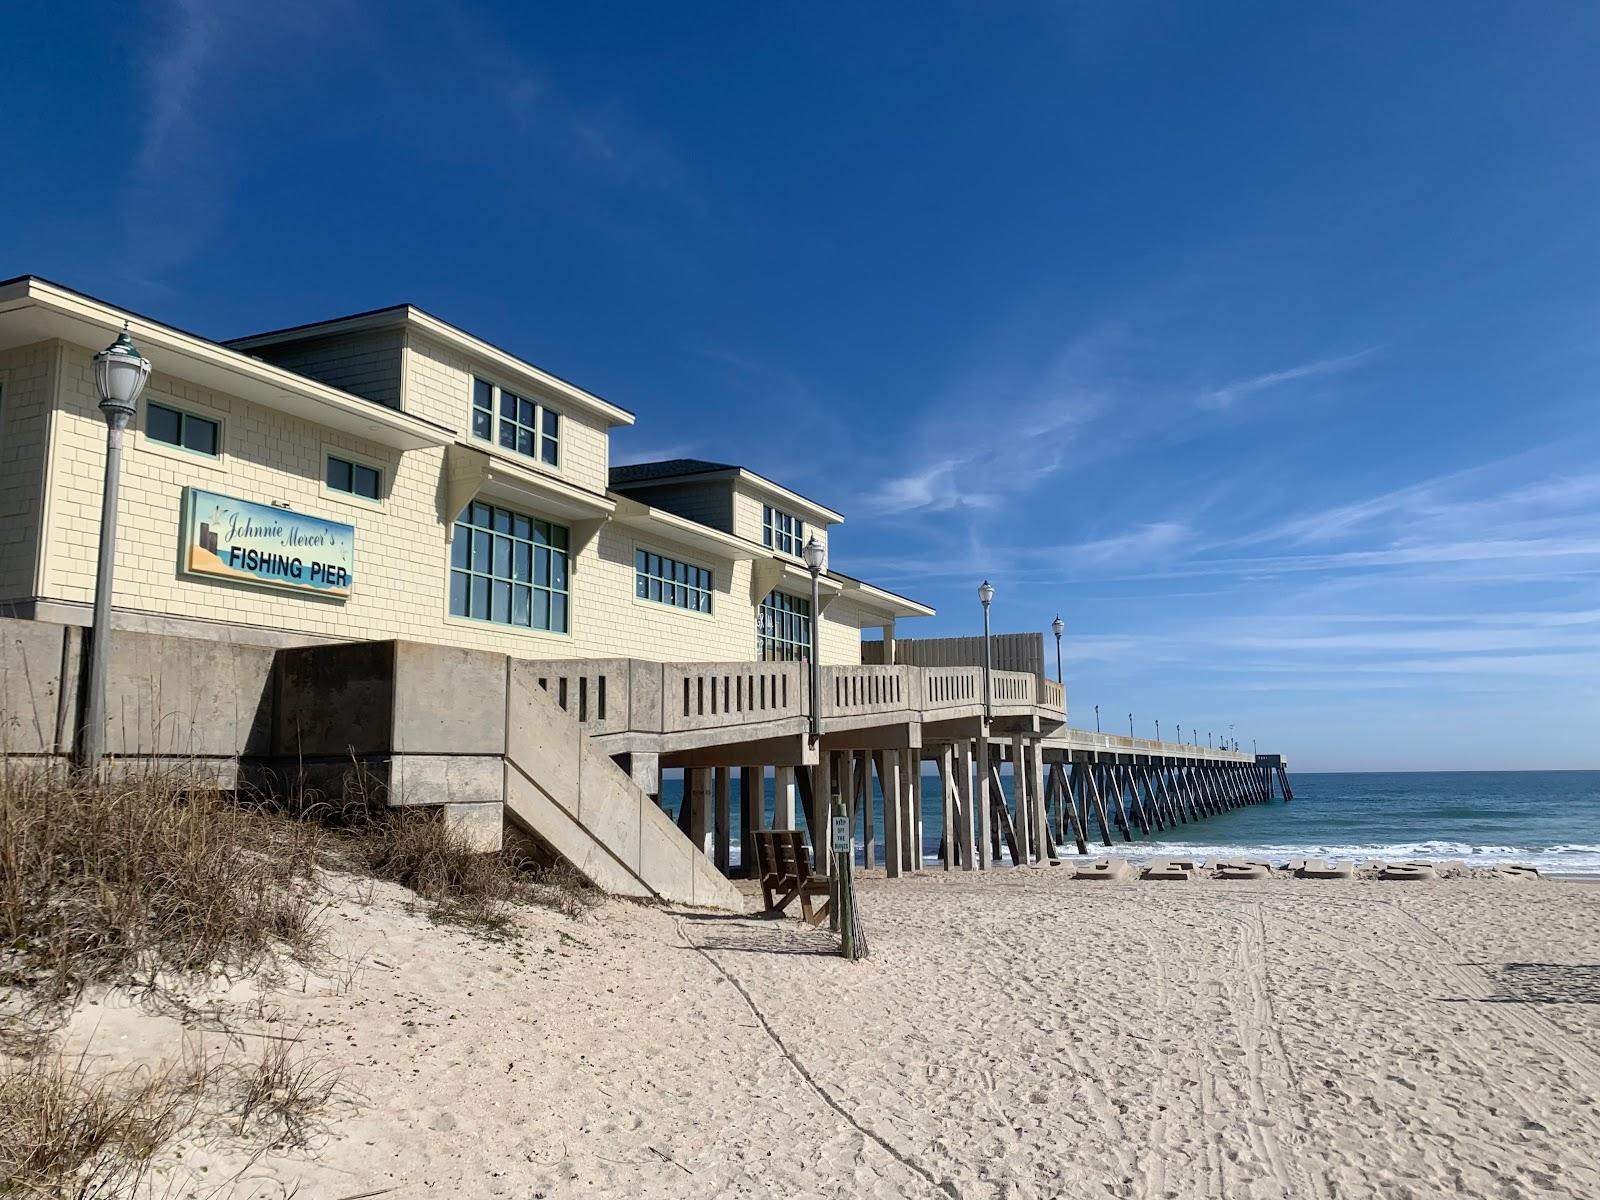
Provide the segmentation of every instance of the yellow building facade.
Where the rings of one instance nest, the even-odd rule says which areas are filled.
[[[825,546],[840,513],[733,464],[682,461],[611,468],[609,435],[634,415],[408,305],[218,344],[33,277],[0,282],[0,612],[83,625],[93,600],[105,442],[91,359],[125,324],[153,369],[130,434],[120,494],[114,600],[118,627],[273,645],[396,638],[488,650],[528,659],[637,658],[668,662],[732,662],[809,656],[814,635],[823,664],[859,663],[862,634],[931,609],[828,569],[820,581],[821,614],[813,613],[801,546],[813,535]],[[305,546],[328,537],[348,559],[348,588],[296,586],[253,564],[321,563]],[[196,516],[195,504],[223,505],[249,537],[232,551],[238,573],[217,573],[217,528]]]

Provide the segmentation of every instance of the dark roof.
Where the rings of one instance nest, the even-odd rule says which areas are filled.
[[[615,466],[610,469],[609,478],[612,485],[636,483],[718,472],[740,470],[736,465],[696,459],[682,458],[643,463]]]

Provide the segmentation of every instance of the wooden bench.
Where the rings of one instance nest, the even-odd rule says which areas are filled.
[[[760,879],[767,911],[781,913],[798,897],[801,902],[803,921],[814,926],[828,918],[831,892],[828,876],[811,873],[809,854],[804,833],[798,830],[763,830],[755,832],[761,874]],[[824,898],[820,906],[813,907],[812,899],[816,895]]]

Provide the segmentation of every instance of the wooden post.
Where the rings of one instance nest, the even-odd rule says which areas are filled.
[[[908,749],[903,752],[902,779],[906,809],[904,828],[906,833],[904,867],[912,873],[922,871],[924,853],[921,793],[921,755],[919,750]]]
[[[1068,768],[1060,763],[1054,763],[1050,767],[1059,803],[1063,812],[1063,834],[1069,830],[1079,855],[1087,855],[1087,843],[1086,830],[1073,795]]]
[[[759,871],[756,833],[761,829],[764,804],[762,793],[762,769],[757,767],[739,767],[741,848],[740,857],[741,874],[747,878],[759,878]]]
[[[714,777],[715,811],[714,824],[715,866],[725,875],[729,873],[731,864],[731,772],[728,767],[715,768]]]
[[[955,754],[947,741],[939,750],[939,801],[944,811],[944,838],[939,855],[944,869],[949,870],[958,865],[958,843],[955,839]]]
[[[1025,865],[1027,861],[1021,850],[1015,825],[1004,799],[999,761],[994,759],[991,763],[991,789],[995,819],[995,835],[997,840],[1003,835],[1013,866]],[[998,862],[998,850],[995,856]]]
[[[964,738],[956,749],[956,792],[958,808],[957,823],[957,836],[960,842],[958,861],[964,871],[976,870],[976,817],[973,790],[973,760],[972,743]]]
[[[858,756],[858,806],[862,820],[863,869],[870,869],[875,866],[876,852],[876,835],[872,781],[873,773],[871,752],[863,751]]]
[[[1045,764],[1043,758],[1043,745],[1041,739],[1032,739],[1028,744],[1028,753],[1030,788],[1034,801],[1035,826],[1038,831],[1035,844],[1039,848],[1040,863],[1059,863],[1058,838],[1051,826],[1047,793],[1045,787]]]
[[[812,811],[815,815],[811,824],[814,868],[820,872],[831,872],[833,859],[829,844],[830,813],[832,809],[834,753],[820,750],[818,764],[812,768]]]
[[[990,788],[991,768],[988,738],[986,729],[976,740],[974,773],[976,795],[973,804],[977,811],[978,866],[986,871],[994,865],[995,855],[992,840],[992,821]]]
[[[1012,737],[1011,747],[1014,808],[1015,812],[1014,823],[1017,840],[1018,865],[1028,865],[1032,862],[1030,829],[1030,816],[1031,800],[1029,784],[1029,773],[1025,760],[1025,742],[1021,733]]]
[[[883,856],[888,879],[901,877],[903,863],[902,828],[903,800],[899,782],[900,772],[900,756],[895,751],[875,752],[883,804],[884,828]]]
[[[1103,800],[1095,784],[1094,773],[1094,764],[1090,762],[1074,762],[1073,778],[1083,810],[1093,810],[1104,846],[1109,848],[1114,844]]]

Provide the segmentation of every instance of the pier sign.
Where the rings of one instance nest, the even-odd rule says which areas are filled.
[[[354,526],[188,487],[185,491],[181,567],[185,573],[310,592],[333,597],[349,597],[353,586]]]

